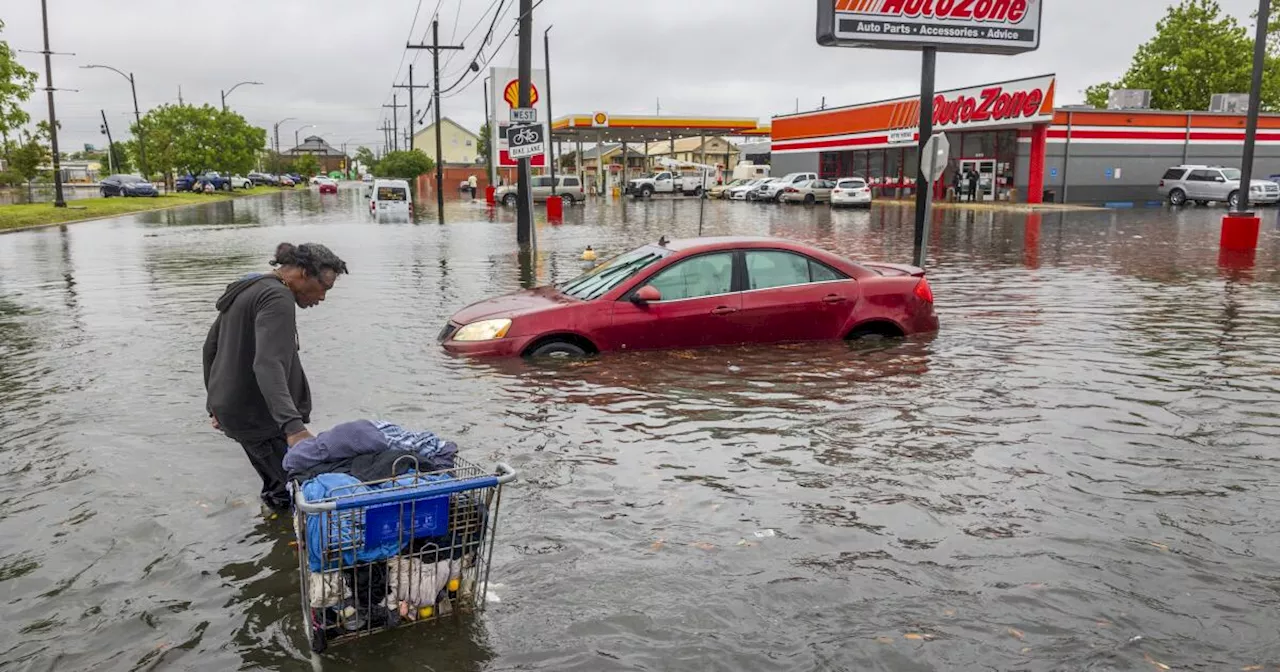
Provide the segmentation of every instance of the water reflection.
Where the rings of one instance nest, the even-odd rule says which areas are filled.
[[[1150,669],[1152,663],[1238,669],[1267,662],[1280,600],[1256,588],[1271,576],[1273,445],[1280,434],[1280,237],[1270,210],[1251,267],[1219,263],[1217,212],[1206,209],[1025,214],[938,210],[929,241],[930,272],[943,328],[922,339],[609,355],[578,362],[473,361],[446,356],[433,340],[447,315],[483,297],[576,276],[587,244],[605,257],[659,238],[696,235],[701,206],[705,234],[790,236],[854,258],[903,262],[911,256],[912,210],[888,203],[864,212],[690,200],[604,201],[566,208],[562,224],[537,220],[538,250],[520,251],[511,209],[450,200],[440,227],[429,193],[411,221],[376,221],[354,188],[329,197],[301,191],[0,237],[0,555],[0,593],[13,608],[0,625],[5,662],[36,668],[176,667],[309,669],[289,522],[262,516],[240,451],[205,427],[198,352],[220,290],[231,278],[260,269],[278,242],[324,241],[352,266],[322,307],[299,313],[300,341],[317,404],[317,428],[355,417],[386,417],[455,437],[478,462],[510,461],[523,475],[505,499],[494,569],[496,602],[484,615],[360,641],[325,656],[325,668],[582,670],[690,667],[718,669]]]

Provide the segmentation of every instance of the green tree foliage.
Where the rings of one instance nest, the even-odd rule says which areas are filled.
[[[377,161],[372,151],[368,147],[360,146],[355,153],[355,160],[371,169],[376,165]]]
[[[490,125],[487,121],[480,129],[479,134],[479,140],[477,143],[477,151],[482,158],[485,166],[486,174],[492,174],[490,146],[491,140],[491,132]]]
[[[130,143],[120,141],[116,141],[110,145],[110,150],[115,167],[116,173],[134,173],[134,164]],[[104,151],[101,158],[102,162],[106,164],[106,151]]]
[[[46,143],[49,136],[47,123],[38,124],[36,132],[32,133],[24,129],[18,133],[18,139],[8,142],[6,148],[10,166],[10,171],[25,181],[31,181],[39,175],[39,166],[45,163],[51,159],[50,149]]]
[[[0,136],[6,139],[29,121],[29,115],[22,109],[21,104],[30,98],[37,80],[37,75],[21,66],[14,58],[12,50],[6,41],[0,39]],[[0,20],[0,32],[5,24]]]
[[[135,137],[144,136],[149,167],[169,173],[174,170],[196,174],[211,170],[218,170],[227,174],[244,173],[254,169],[258,150],[265,144],[266,133],[264,129],[249,125],[241,115],[231,111],[224,112],[209,105],[198,107],[187,105],[163,105],[147,112],[140,124],[144,133],[139,135],[139,123],[133,124],[132,131]]]
[[[320,163],[316,157],[309,154],[304,154],[293,159],[293,168],[296,173],[304,177],[310,177],[316,175],[321,169]]]
[[[1253,42],[1251,31],[1223,12],[1216,0],[1182,0],[1178,5],[1170,7],[1166,15],[1158,22],[1156,36],[1138,48],[1127,72],[1117,81],[1097,84],[1086,89],[1086,102],[1096,107],[1106,107],[1108,95],[1114,89],[1151,89],[1153,108],[1167,110],[1208,110],[1213,93],[1249,92],[1251,82]],[[1280,43],[1273,41],[1269,43],[1269,53],[1260,104],[1265,111],[1280,110]],[[1272,0],[1274,12],[1280,0]]]
[[[435,169],[435,162],[423,153],[418,151],[394,151],[385,155],[377,165],[376,174],[381,177],[409,179],[414,179]]]

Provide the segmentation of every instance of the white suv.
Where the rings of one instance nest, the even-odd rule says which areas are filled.
[[[1159,183],[1159,193],[1167,199],[1171,205],[1180,206],[1191,200],[1200,205],[1206,205],[1210,202],[1225,203],[1234,209],[1237,204],[1241,175],[1241,171],[1235,168],[1201,165],[1181,165],[1168,169]],[[1264,204],[1274,204],[1280,201],[1280,184],[1268,180],[1252,179],[1250,188],[1249,199],[1251,203]]]
[[[770,180],[760,185],[755,192],[755,201],[770,201],[781,202],[781,195],[786,188],[796,186],[802,183],[818,179],[818,174],[810,172],[789,173],[783,177]]]

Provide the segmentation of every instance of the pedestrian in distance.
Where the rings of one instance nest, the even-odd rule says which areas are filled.
[[[468,186],[470,193],[471,199],[473,200],[476,198],[476,194],[478,186],[478,178],[472,173],[468,178]]]
[[[280,243],[270,264],[276,269],[268,273],[253,273],[231,283],[215,304],[218,312],[203,347],[203,371],[207,397],[206,408],[213,427],[239,443],[262,481],[261,498],[270,509],[282,511],[290,507],[286,473],[281,463],[288,448],[312,435],[307,428],[312,408],[311,391],[299,357],[299,340],[296,325],[296,308],[311,308],[323,302],[339,276],[348,273],[347,264],[324,245]]]
[[[976,170],[970,169],[968,175],[968,198],[969,202],[976,202],[977,191],[979,184],[979,175]]]

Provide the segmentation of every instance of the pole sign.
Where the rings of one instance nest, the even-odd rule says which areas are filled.
[[[1012,55],[1038,49],[1040,44],[1042,0],[818,0],[817,42],[823,46],[917,50],[932,46],[939,51]]]
[[[537,112],[536,108],[511,108],[510,111],[509,121],[513,124],[529,124],[537,122]]]
[[[551,137],[550,121],[545,108],[546,102],[543,93],[547,90],[545,70],[534,69],[532,73],[528,108],[522,108],[519,104],[519,74],[516,68],[491,68],[490,73],[492,80],[490,88],[490,120],[491,142],[494,149],[494,161],[497,168],[516,167],[518,158],[511,153],[508,136],[514,127],[525,124],[515,121],[518,115],[528,114],[517,110],[534,109],[535,119],[531,123],[539,126],[544,139]],[[530,158],[530,167],[542,168],[547,166],[547,157],[543,151]]]
[[[921,173],[927,177],[932,184],[941,178],[944,173],[948,163],[950,151],[949,141],[945,133],[939,133],[932,136],[926,143],[921,158]]]
[[[511,125],[507,131],[507,138],[509,145],[509,156],[514,159],[523,159],[541,155],[545,153],[545,146],[542,126],[537,124],[527,124],[525,125]]]

